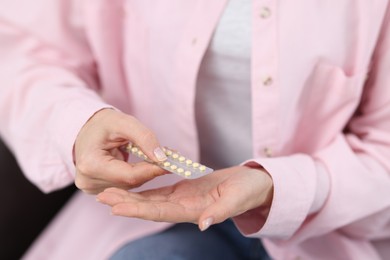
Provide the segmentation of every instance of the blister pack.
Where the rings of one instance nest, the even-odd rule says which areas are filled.
[[[156,165],[168,171],[187,179],[193,179],[198,178],[204,176],[213,172],[214,170],[208,167],[197,162],[193,162],[192,160],[187,158],[183,156],[179,153],[168,148],[164,147],[163,150],[167,158],[167,160],[158,163],[153,161],[147,157],[139,147],[133,144],[128,144],[125,149],[129,154],[132,154],[145,161]]]

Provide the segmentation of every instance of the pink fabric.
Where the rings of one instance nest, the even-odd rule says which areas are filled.
[[[273,177],[275,188],[274,199],[269,217],[261,230],[252,229],[259,220],[254,216],[234,218],[244,234],[264,238],[267,249],[275,259],[370,259],[389,258],[390,216],[390,7],[389,0],[297,1],[253,0],[252,110],[253,124],[253,157],[246,163],[262,165]],[[3,0],[0,6],[0,133],[14,152],[27,177],[47,193],[73,182],[72,146],[78,131],[90,116],[101,108],[113,106],[138,118],[156,132],[162,144],[172,147],[195,159],[198,155],[197,137],[194,115],[195,84],[200,63],[227,0],[170,1],[148,0],[37,0],[33,1]],[[104,259],[126,241],[166,228],[168,224],[109,216],[107,208],[95,202],[93,197],[80,193],[67,206],[28,252],[24,259]],[[330,194],[320,212],[307,216],[317,191],[317,171],[324,171],[330,178]],[[175,176],[166,176],[149,183],[148,188],[175,182]],[[270,75],[273,79],[272,84],[262,84]]]

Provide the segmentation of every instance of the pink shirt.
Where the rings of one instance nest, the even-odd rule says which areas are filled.
[[[263,228],[256,231],[257,216],[253,211],[234,219],[244,234],[263,238],[267,249],[274,259],[376,259],[390,257],[390,49],[390,0],[297,1],[253,0],[252,67],[252,105],[253,158],[248,158],[248,163],[262,165],[272,176],[275,187],[274,198],[270,214]],[[71,150],[78,131],[92,114],[103,107],[114,106],[137,117],[157,134],[162,144],[173,147],[189,157],[198,158],[198,143],[194,113],[195,88],[198,68],[227,0],[170,1],[148,0],[3,0],[0,7],[0,133],[17,157],[27,177],[44,191],[48,192],[73,183],[74,174]],[[104,259],[125,242],[165,228],[170,224],[109,216],[108,208],[95,202],[94,197],[78,193],[27,253],[25,259]],[[324,205],[316,214],[308,214],[316,193],[318,170],[330,177],[330,193]],[[148,188],[178,181],[177,177],[169,175],[147,183]]]

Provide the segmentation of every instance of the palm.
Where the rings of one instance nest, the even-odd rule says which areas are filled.
[[[109,189],[99,195],[98,199],[102,202],[112,206],[113,214],[157,221],[175,222],[190,222],[197,223],[206,210],[216,205],[224,205],[221,209],[226,216],[226,218],[235,216],[258,206],[264,202],[264,191],[266,187],[260,187],[264,181],[264,174],[253,174],[252,170],[236,167],[222,170],[196,180],[184,180],[172,186],[136,193],[129,192],[115,188]]]

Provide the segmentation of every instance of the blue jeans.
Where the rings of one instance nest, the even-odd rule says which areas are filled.
[[[177,224],[170,228],[162,232],[133,241],[120,248],[110,259],[113,260],[171,260],[213,260],[217,259],[230,260],[260,259],[265,260],[269,258],[259,239],[247,238],[241,235],[231,220],[228,220],[223,223],[211,226],[206,232],[200,232],[196,225],[187,223]]]

